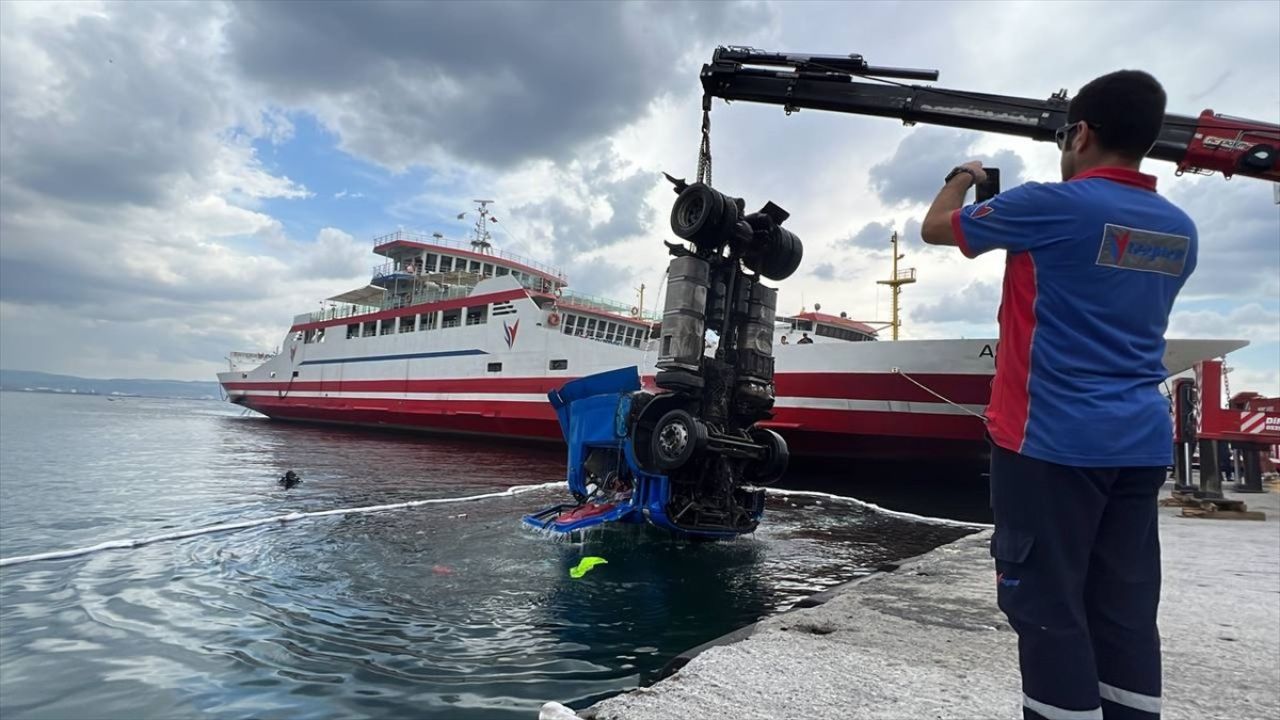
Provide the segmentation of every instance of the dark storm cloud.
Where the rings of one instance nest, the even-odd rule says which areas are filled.
[[[974,159],[981,160],[985,166],[1000,168],[1002,188],[1009,188],[1023,183],[1024,161],[1012,150],[1001,150],[992,155],[973,155],[970,150],[981,137],[980,133],[930,127],[915,130],[901,141],[893,156],[887,160],[871,167],[869,175],[871,185],[884,203],[891,205],[914,204],[928,204],[935,197],[947,172],[956,165]]]
[[[346,149],[392,168],[431,161],[433,150],[494,166],[508,166],[532,157],[561,157],[580,144],[603,136],[643,116],[652,100],[666,92],[697,92],[697,64],[685,61],[686,55],[767,24],[772,11],[763,4],[696,2],[671,3],[407,2],[268,2],[237,4],[226,34],[242,74],[266,87],[283,101],[313,109],[339,134]]]
[[[217,134],[229,116],[216,83],[209,73],[208,59],[197,52],[176,51],[177,46],[193,50],[205,44],[208,25],[199,21],[205,10],[196,6],[142,3],[111,5],[104,13],[86,15],[68,23],[32,21],[0,53],[0,149],[3,153],[4,198],[7,208],[20,201],[13,192],[19,187],[46,197],[83,204],[154,204],[173,189],[175,182],[199,169],[217,147]],[[25,47],[40,49],[49,66],[26,64]],[[57,98],[56,112],[47,106]]]
[[[981,323],[994,321],[1000,300],[1000,289],[996,283],[976,280],[957,292],[948,294],[935,303],[922,305],[908,312],[914,321],[920,322],[935,323],[958,322]]]

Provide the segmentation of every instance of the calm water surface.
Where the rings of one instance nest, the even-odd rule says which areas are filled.
[[[646,531],[608,531],[574,544],[524,529],[519,515],[565,498],[560,487],[500,498],[372,514],[331,516],[0,569],[0,714],[5,718],[322,718],[349,717],[532,718],[547,699],[579,707],[645,682],[674,655],[887,562],[918,554],[968,532],[960,528],[912,522],[831,499],[771,497],[765,521],[754,536],[731,542],[690,546]],[[7,557],[287,513],[476,494],[558,479],[563,475],[560,450],[280,424],[213,402],[0,393],[0,556]],[[578,581],[566,573],[584,553],[609,560]],[[290,468],[303,475],[304,484],[286,492],[275,481]]]

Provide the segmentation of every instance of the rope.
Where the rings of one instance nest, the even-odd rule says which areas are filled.
[[[668,275],[668,271],[664,270],[654,301],[654,305],[653,314],[657,315],[659,307],[659,303],[664,302],[665,298],[663,292]],[[647,365],[650,349],[650,341],[655,339],[653,335],[652,324],[650,324],[646,332],[646,340],[640,366],[642,372]]]
[[[899,375],[935,397],[954,407],[958,408],[968,414],[978,418],[986,424],[987,418],[981,414],[973,411],[961,404],[957,403],[942,395],[916,380],[906,373],[900,370],[900,368],[894,367],[891,372]]]
[[[91,554],[107,550],[135,548],[154,543],[214,533],[245,529],[266,525],[336,515],[351,515],[403,509],[429,505],[467,502],[500,497],[508,497],[535,490],[563,486],[563,480],[533,485],[514,486],[503,491],[453,498],[436,498],[381,505],[308,512],[298,512],[270,517],[198,528],[147,537],[109,541],[90,546],[0,559],[0,567],[4,567],[39,561],[69,558]]]

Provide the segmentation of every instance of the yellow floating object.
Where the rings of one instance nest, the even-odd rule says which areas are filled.
[[[582,558],[577,565],[569,570],[569,575],[574,579],[580,578],[597,565],[603,564],[607,564],[607,560],[601,557],[592,556],[588,556]]]

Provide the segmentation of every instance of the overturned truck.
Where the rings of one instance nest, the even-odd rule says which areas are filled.
[[[788,465],[788,449],[781,435],[755,424],[770,417],[775,397],[772,343],[777,291],[762,280],[781,281],[795,272],[804,254],[800,239],[782,226],[789,214],[770,201],[758,212],[746,213],[744,200],[726,195],[701,182],[690,184],[669,177],[678,196],[671,211],[671,230],[686,243],[665,243],[671,253],[653,392],[643,389],[638,368],[630,367],[580,378],[549,394],[568,444],[568,486],[575,502],[550,507],[523,518],[531,526],[566,534],[610,522],[647,523],[691,538],[724,538],[754,531],[764,510],[764,486],[780,478]],[[719,337],[714,355],[707,354],[709,332]]]

